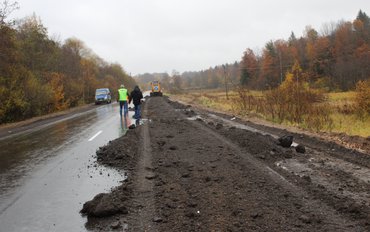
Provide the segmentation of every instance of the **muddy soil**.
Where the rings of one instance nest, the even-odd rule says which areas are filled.
[[[88,217],[87,228],[94,231],[257,231],[370,231],[370,155],[304,135],[293,134],[294,141],[305,147],[305,153],[297,152],[295,147],[284,148],[278,145],[277,136],[286,135],[287,131],[255,125],[239,120],[230,120],[230,115],[216,115],[171,101],[164,97],[154,97],[148,99],[143,107],[143,113],[146,123],[128,132],[127,135],[111,142],[97,152],[97,162],[125,170],[128,178],[110,193],[97,195],[94,199],[85,203],[81,212]]]

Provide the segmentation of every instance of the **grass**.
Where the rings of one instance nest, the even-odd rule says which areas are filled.
[[[367,117],[363,119],[359,119],[355,114],[348,115],[337,113],[332,113],[331,116],[333,120],[333,125],[332,132],[343,133],[350,135],[356,135],[364,137],[366,137],[370,136],[370,116]]]
[[[349,92],[344,92],[328,93],[328,99],[329,103],[333,108],[333,112],[331,115],[334,123],[333,124],[332,132],[343,133],[350,135],[356,135],[364,137],[370,136],[370,117],[369,115],[363,118],[358,117],[353,110],[353,106],[355,103],[355,99],[356,93],[353,91],[347,91]]]
[[[343,102],[352,101],[353,103],[355,96],[355,92],[353,91],[350,91],[346,92],[340,92],[328,93],[328,95],[329,101],[334,103]]]
[[[333,121],[330,129],[323,130],[329,132],[344,133],[348,135],[355,135],[365,137],[370,136],[370,117],[369,115],[361,119],[354,113],[353,108],[355,97],[355,92],[340,92],[336,93],[331,93],[327,94],[327,100],[332,112],[330,116]],[[229,100],[226,99],[225,92],[220,90],[204,91],[198,91],[192,91],[182,94],[176,95],[176,98],[188,104],[196,104],[205,107],[237,115],[241,115],[234,107],[232,99],[238,99],[238,93],[234,91],[229,91]],[[261,96],[264,94],[259,91],[251,91],[251,94],[255,96]],[[272,121],[267,117],[263,115],[259,115],[259,117],[274,123],[277,123]],[[290,122],[282,122],[286,125],[292,125]]]
[[[351,91],[352,92],[344,92],[328,93],[327,95],[329,104],[334,107],[338,108],[342,108],[353,105],[355,101],[355,92]]]

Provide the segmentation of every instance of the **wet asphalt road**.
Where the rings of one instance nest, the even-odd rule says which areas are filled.
[[[94,155],[97,149],[125,133],[126,129],[120,118],[118,104],[109,104],[92,109],[76,117],[60,121],[42,128],[36,128],[26,133],[20,134],[4,140],[0,140],[0,232],[25,231],[85,231],[84,223],[88,220],[79,214],[82,204],[100,192],[107,192],[111,187],[116,186],[124,179],[124,174],[117,171],[96,165]]]

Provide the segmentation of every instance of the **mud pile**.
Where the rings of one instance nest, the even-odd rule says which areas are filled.
[[[132,199],[133,180],[132,175],[134,175],[134,169],[136,165],[138,157],[138,148],[140,145],[140,128],[135,128],[137,129],[127,131],[126,135],[115,140],[109,142],[106,146],[100,147],[96,154],[97,165],[104,165],[116,168],[119,170],[124,172],[126,179],[122,181],[121,185],[112,189],[110,193],[101,193],[97,195],[91,200],[85,203],[80,211],[82,215],[88,216],[88,222],[85,226],[89,229],[104,231],[107,231],[116,228],[121,228],[125,221],[116,220],[115,216],[128,214],[130,206],[130,199]]]

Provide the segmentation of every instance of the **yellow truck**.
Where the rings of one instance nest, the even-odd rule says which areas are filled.
[[[161,91],[161,86],[159,81],[152,81],[151,84],[151,89],[150,96],[163,96],[162,89]]]

